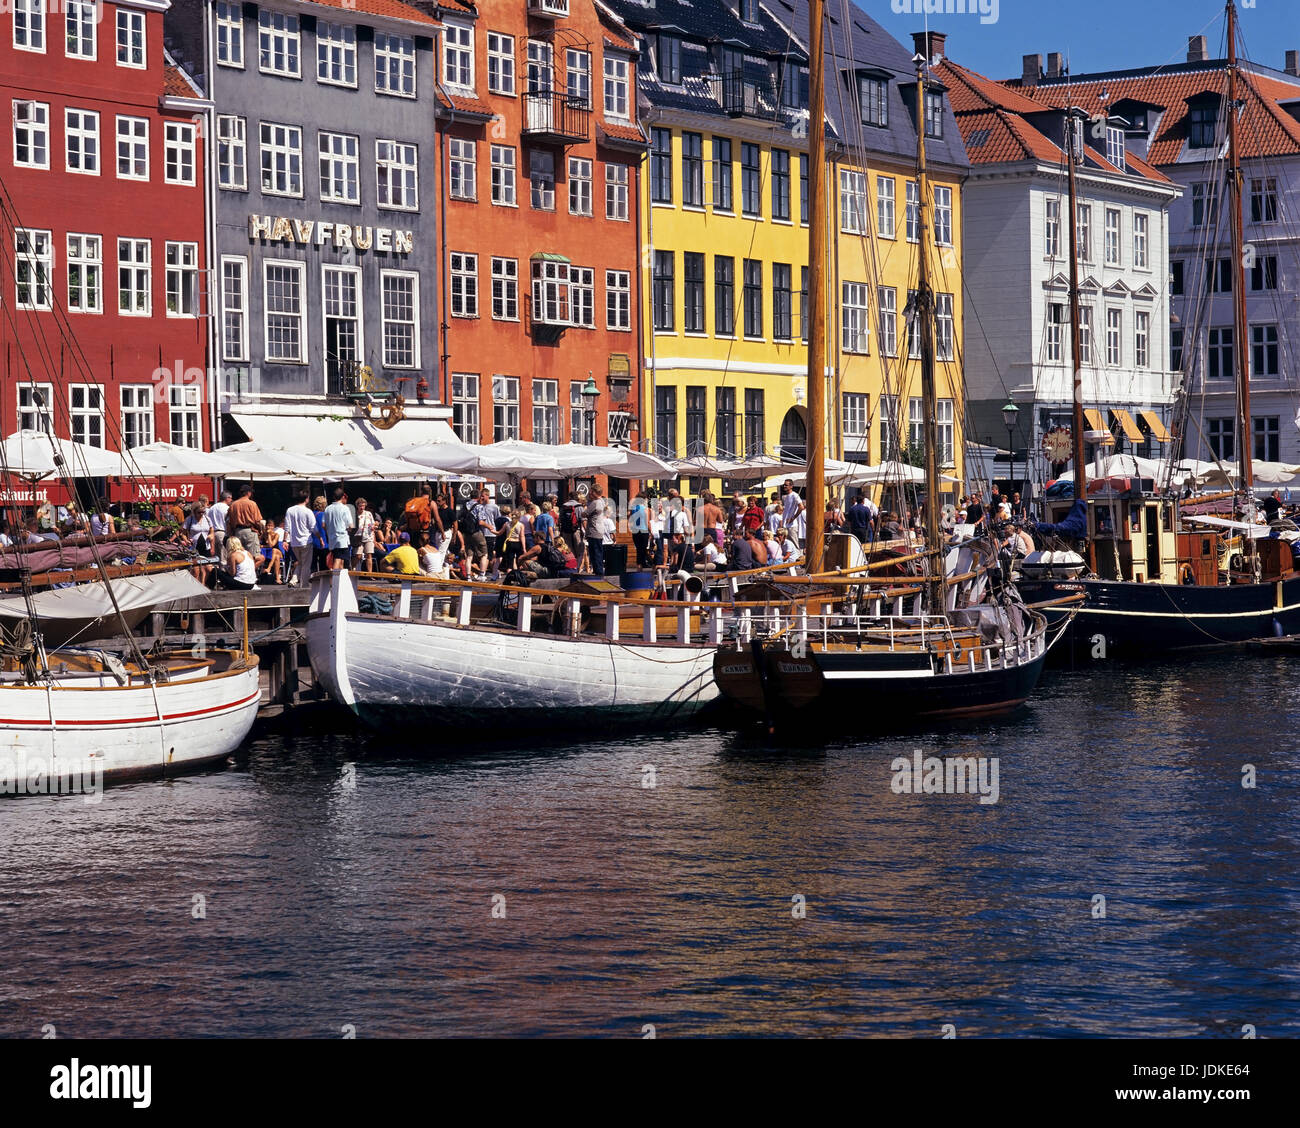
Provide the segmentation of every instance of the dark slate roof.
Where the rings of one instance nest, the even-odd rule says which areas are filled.
[[[736,0],[654,0],[654,4],[647,4],[641,0],[607,0],[608,6],[633,29],[641,33],[655,33],[661,28],[677,28],[685,38],[701,41],[733,40],[744,44],[747,49],[762,54],[783,54],[791,47],[789,34],[764,11],[762,26],[742,22],[736,14]]]
[[[859,68],[889,71],[895,78],[889,84],[888,129],[862,125],[862,139],[870,152],[885,153],[906,161],[915,159],[916,135],[912,123],[915,106],[905,106],[902,85],[915,83],[915,67],[912,61],[913,50],[892,37],[874,20],[849,0],[850,26],[844,27],[838,13],[827,9],[827,23],[824,35],[826,54],[826,115],[835,132],[852,140],[858,136],[858,126],[848,115],[858,115],[856,84],[844,71]],[[969,162],[952,108],[945,97],[943,140],[927,140],[927,160],[968,169]],[[792,31],[806,49],[811,37],[807,4],[797,0],[764,0],[764,6]]]

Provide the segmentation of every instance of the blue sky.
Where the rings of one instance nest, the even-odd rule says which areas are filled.
[[[1156,65],[1185,61],[1188,36],[1205,34],[1211,58],[1220,57],[1224,40],[1224,3],[1220,0],[967,0],[966,7],[981,7],[986,14],[933,14],[928,17],[930,29],[948,32],[947,56],[995,79],[1019,76],[1023,54],[1060,51],[1069,58],[1074,73]],[[1300,49],[1300,4],[1295,0],[1255,0],[1253,8],[1239,2],[1238,8],[1244,53],[1251,60],[1281,70],[1286,49]],[[927,17],[911,14],[922,8],[921,0],[858,0],[858,4],[897,39],[910,46],[912,32],[924,28]],[[826,0],[831,13],[839,12],[840,0]],[[945,7],[944,0],[930,0],[929,7]],[[996,22],[980,22],[996,11]]]

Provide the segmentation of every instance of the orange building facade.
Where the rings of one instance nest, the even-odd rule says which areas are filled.
[[[459,438],[472,443],[517,438],[547,443],[639,444],[640,281],[637,238],[640,165],[647,146],[637,121],[635,49],[628,28],[590,0],[517,0],[477,5],[459,2],[439,5],[439,205],[442,210],[441,391]]]

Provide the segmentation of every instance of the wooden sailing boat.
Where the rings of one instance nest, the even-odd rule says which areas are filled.
[[[931,198],[926,168],[924,112],[926,58],[916,55],[919,276],[913,309],[920,326],[922,388],[925,411],[926,530],[925,575],[910,585],[896,579],[876,581],[862,575],[837,577],[841,597],[800,611],[785,631],[720,649],[713,668],[723,695],[765,718],[770,729],[788,721],[805,731],[811,726],[856,729],[865,710],[879,726],[917,719],[1003,713],[1023,704],[1038,681],[1049,644],[1046,618],[1023,605],[1000,565],[995,546],[980,540],[943,547],[940,525],[933,291],[928,256]],[[826,317],[825,254],[826,195],[823,180],[825,157],[823,1],[811,0],[810,268],[809,295],[812,306],[809,341],[808,572],[818,582],[823,559],[825,324]]]
[[[1227,525],[1248,535],[1239,561],[1221,569],[1222,533],[1214,528],[1183,528],[1179,499],[1136,490],[1116,499],[1089,499],[1084,448],[1077,275],[1074,130],[1069,128],[1070,312],[1074,361],[1073,452],[1074,499],[1048,508],[1055,521],[1038,526],[1041,533],[1082,531],[1081,544],[1091,574],[1064,582],[1050,578],[1021,578],[1018,586],[1028,601],[1048,601],[1070,593],[1084,593],[1084,602],[1066,629],[1061,655],[1077,660],[1093,658],[1146,658],[1174,651],[1221,646],[1300,632],[1300,575],[1293,569],[1290,545],[1278,539],[1255,541],[1249,537],[1252,525],[1249,369],[1243,243],[1243,174],[1238,153],[1238,78],[1235,1],[1227,0],[1227,173],[1234,281],[1233,294],[1235,376],[1241,478],[1247,497],[1244,520]]]

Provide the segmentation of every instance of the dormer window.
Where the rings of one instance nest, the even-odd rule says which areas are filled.
[[[784,108],[797,110],[807,109],[808,68],[791,61],[786,61],[783,68],[781,90],[781,103]]]
[[[1189,114],[1189,147],[1194,148],[1206,148],[1213,147],[1216,141],[1218,110],[1217,103],[1203,103],[1191,107]]]
[[[924,101],[925,109],[925,133],[928,138],[943,139],[943,98],[941,93],[935,92],[926,92]]]
[[[740,18],[747,23],[756,24],[760,23],[759,8],[759,0],[740,0],[739,6]]]
[[[1073,117],[1066,123],[1071,132],[1071,139],[1073,158],[1076,163],[1081,163],[1083,158],[1084,142],[1083,120],[1078,117]]]
[[[861,120],[866,124],[882,127],[888,126],[887,102],[887,83],[881,79],[859,76],[859,96]]]
[[[1107,150],[1106,154],[1108,162],[1117,167],[1122,171],[1126,170],[1125,141],[1125,135],[1122,127],[1108,126],[1106,133]]]
[[[682,80],[681,69],[681,40],[676,36],[660,34],[657,38],[657,68],[660,81],[666,84],[680,84]]]

